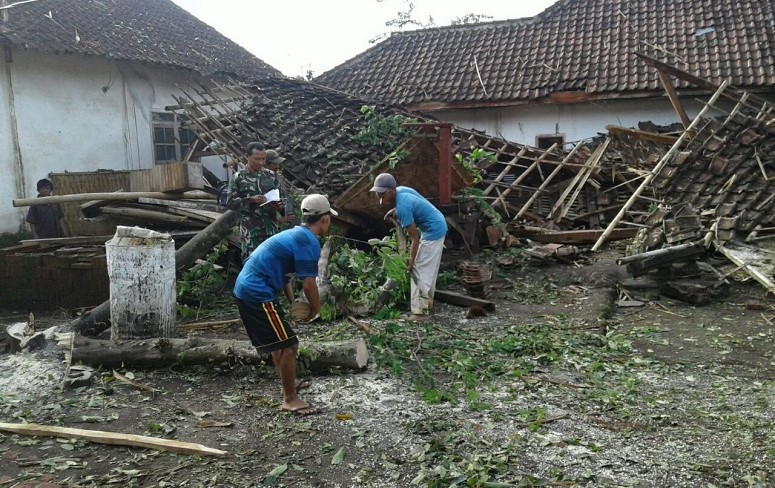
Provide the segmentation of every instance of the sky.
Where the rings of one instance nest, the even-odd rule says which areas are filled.
[[[254,0],[172,0],[177,4],[217,30],[287,76],[304,76],[309,69],[318,76],[373,46],[369,41],[396,28],[386,27],[385,22],[397,18],[397,12],[407,10],[408,0]],[[535,16],[557,0],[500,0],[475,2],[470,0],[413,0],[414,7],[412,18],[427,24],[430,15],[437,26],[449,25],[454,19],[470,14],[487,15],[493,17],[482,21],[513,19]]]

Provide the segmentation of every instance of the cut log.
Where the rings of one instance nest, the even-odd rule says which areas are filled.
[[[455,305],[467,307],[476,306],[480,307],[489,312],[495,312],[495,303],[491,301],[472,297],[449,291],[443,290],[435,290],[434,295],[434,299],[443,302],[449,303]]]
[[[66,350],[71,350],[71,363],[82,363],[106,368],[129,367],[155,368],[176,365],[210,364],[235,359],[245,363],[262,363],[264,356],[259,354],[249,341],[196,338],[166,339],[153,339],[122,341],[99,340],[72,334],[60,335],[60,344]],[[327,343],[304,343],[301,350],[311,369],[324,370],[334,367],[359,370],[367,366],[368,350],[362,337],[348,341]]]
[[[178,249],[175,254],[176,267],[179,271],[187,269],[198,259],[205,255],[216,245],[231,232],[232,227],[238,223],[240,217],[239,213],[233,210],[227,210],[217,220],[204,229]],[[110,321],[110,300],[107,300],[88,313],[77,319],[60,327],[60,332],[72,331],[80,333],[90,332],[95,335],[107,328]]]
[[[229,453],[225,451],[210,448],[200,444],[191,443],[145,436],[101,431],[40,425],[29,423],[0,423],[0,431],[14,432],[18,434],[53,437],[83,439],[96,443],[147,448],[168,451],[182,454],[223,456]]]
[[[339,367],[354,370],[361,370],[367,366],[369,355],[368,350],[365,342],[363,338],[358,338],[348,341],[333,342],[305,343],[300,347],[300,358],[309,363],[309,368],[316,371],[326,371],[335,367]]]

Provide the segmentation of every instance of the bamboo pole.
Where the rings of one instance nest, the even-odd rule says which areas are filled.
[[[515,164],[523,155],[528,149],[524,148],[508,163],[504,163],[505,166],[501,173],[497,176],[494,182],[501,182],[504,177],[511,171],[511,167],[517,165]],[[492,183],[484,190],[483,195],[487,196],[494,189],[496,185]]]
[[[575,189],[578,182],[581,179],[587,174],[590,166],[590,162],[594,162],[599,151],[602,146],[601,144],[593,153],[585,163],[582,169],[579,170],[574,177],[571,182],[563,191],[557,201],[552,208],[547,217],[551,219],[555,212],[562,207],[569,194]],[[609,139],[605,140],[609,142]]]
[[[690,125],[681,135],[675,143],[660,161],[646,177],[608,226],[603,234],[593,247],[592,251],[598,251],[605,242],[608,236],[613,230],[643,191],[650,185],[653,180],[662,170],[680,149],[686,139],[693,133],[695,128],[703,118],[708,111],[711,105],[717,101],[730,83],[725,80],[699,114],[695,118]]]
[[[581,171],[584,175],[576,184],[576,188],[567,203],[564,204],[560,212],[560,219],[564,218],[568,213],[571,207],[578,197],[581,190],[587,182],[602,158],[608,148],[608,144],[611,144],[611,139],[606,139],[604,143],[600,145],[587,163],[587,167]]]
[[[187,199],[212,199],[212,196],[200,191],[190,191],[192,192],[175,193],[151,192],[90,193],[74,194],[24,199],[13,199],[13,207],[21,207],[50,204],[55,203],[78,202],[96,200],[128,201],[137,200],[142,197],[168,200]]]
[[[535,167],[539,166],[542,161],[548,156],[558,147],[558,143],[555,143],[542,155],[531,164],[510,186],[515,187],[521,183],[529,174]],[[505,197],[511,192],[511,188],[507,188],[498,197],[493,204],[493,206],[497,206],[498,202],[501,201],[505,203]]]
[[[573,157],[583,144],[582,142],[577,144],[565,158],[547,177],[526,203],[518,212],[515,216],[513,220],[515,220],[524,214],[530,206],[540,195],[559,172],[564,168],[566,163]]]

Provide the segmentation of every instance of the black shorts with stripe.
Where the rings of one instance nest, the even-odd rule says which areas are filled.
[[[267,353],[295,346],[300,342],[292,329],[278,301],[262,303],[242,300],[235,297],[241,318],[252,344],[260,354]]]

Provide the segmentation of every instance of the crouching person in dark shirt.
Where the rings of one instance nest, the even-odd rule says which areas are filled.
[[[26,218],[26,222],[30,224],[32,233],[34,239],[55,238],[64,237],[63,212],[61,206],[56,203],[48,203],[50,204],[37,205],[31,206]],[[48,179],[44,178],[37,182],[38,198],[51,196],[53,191],[53,183]]]

